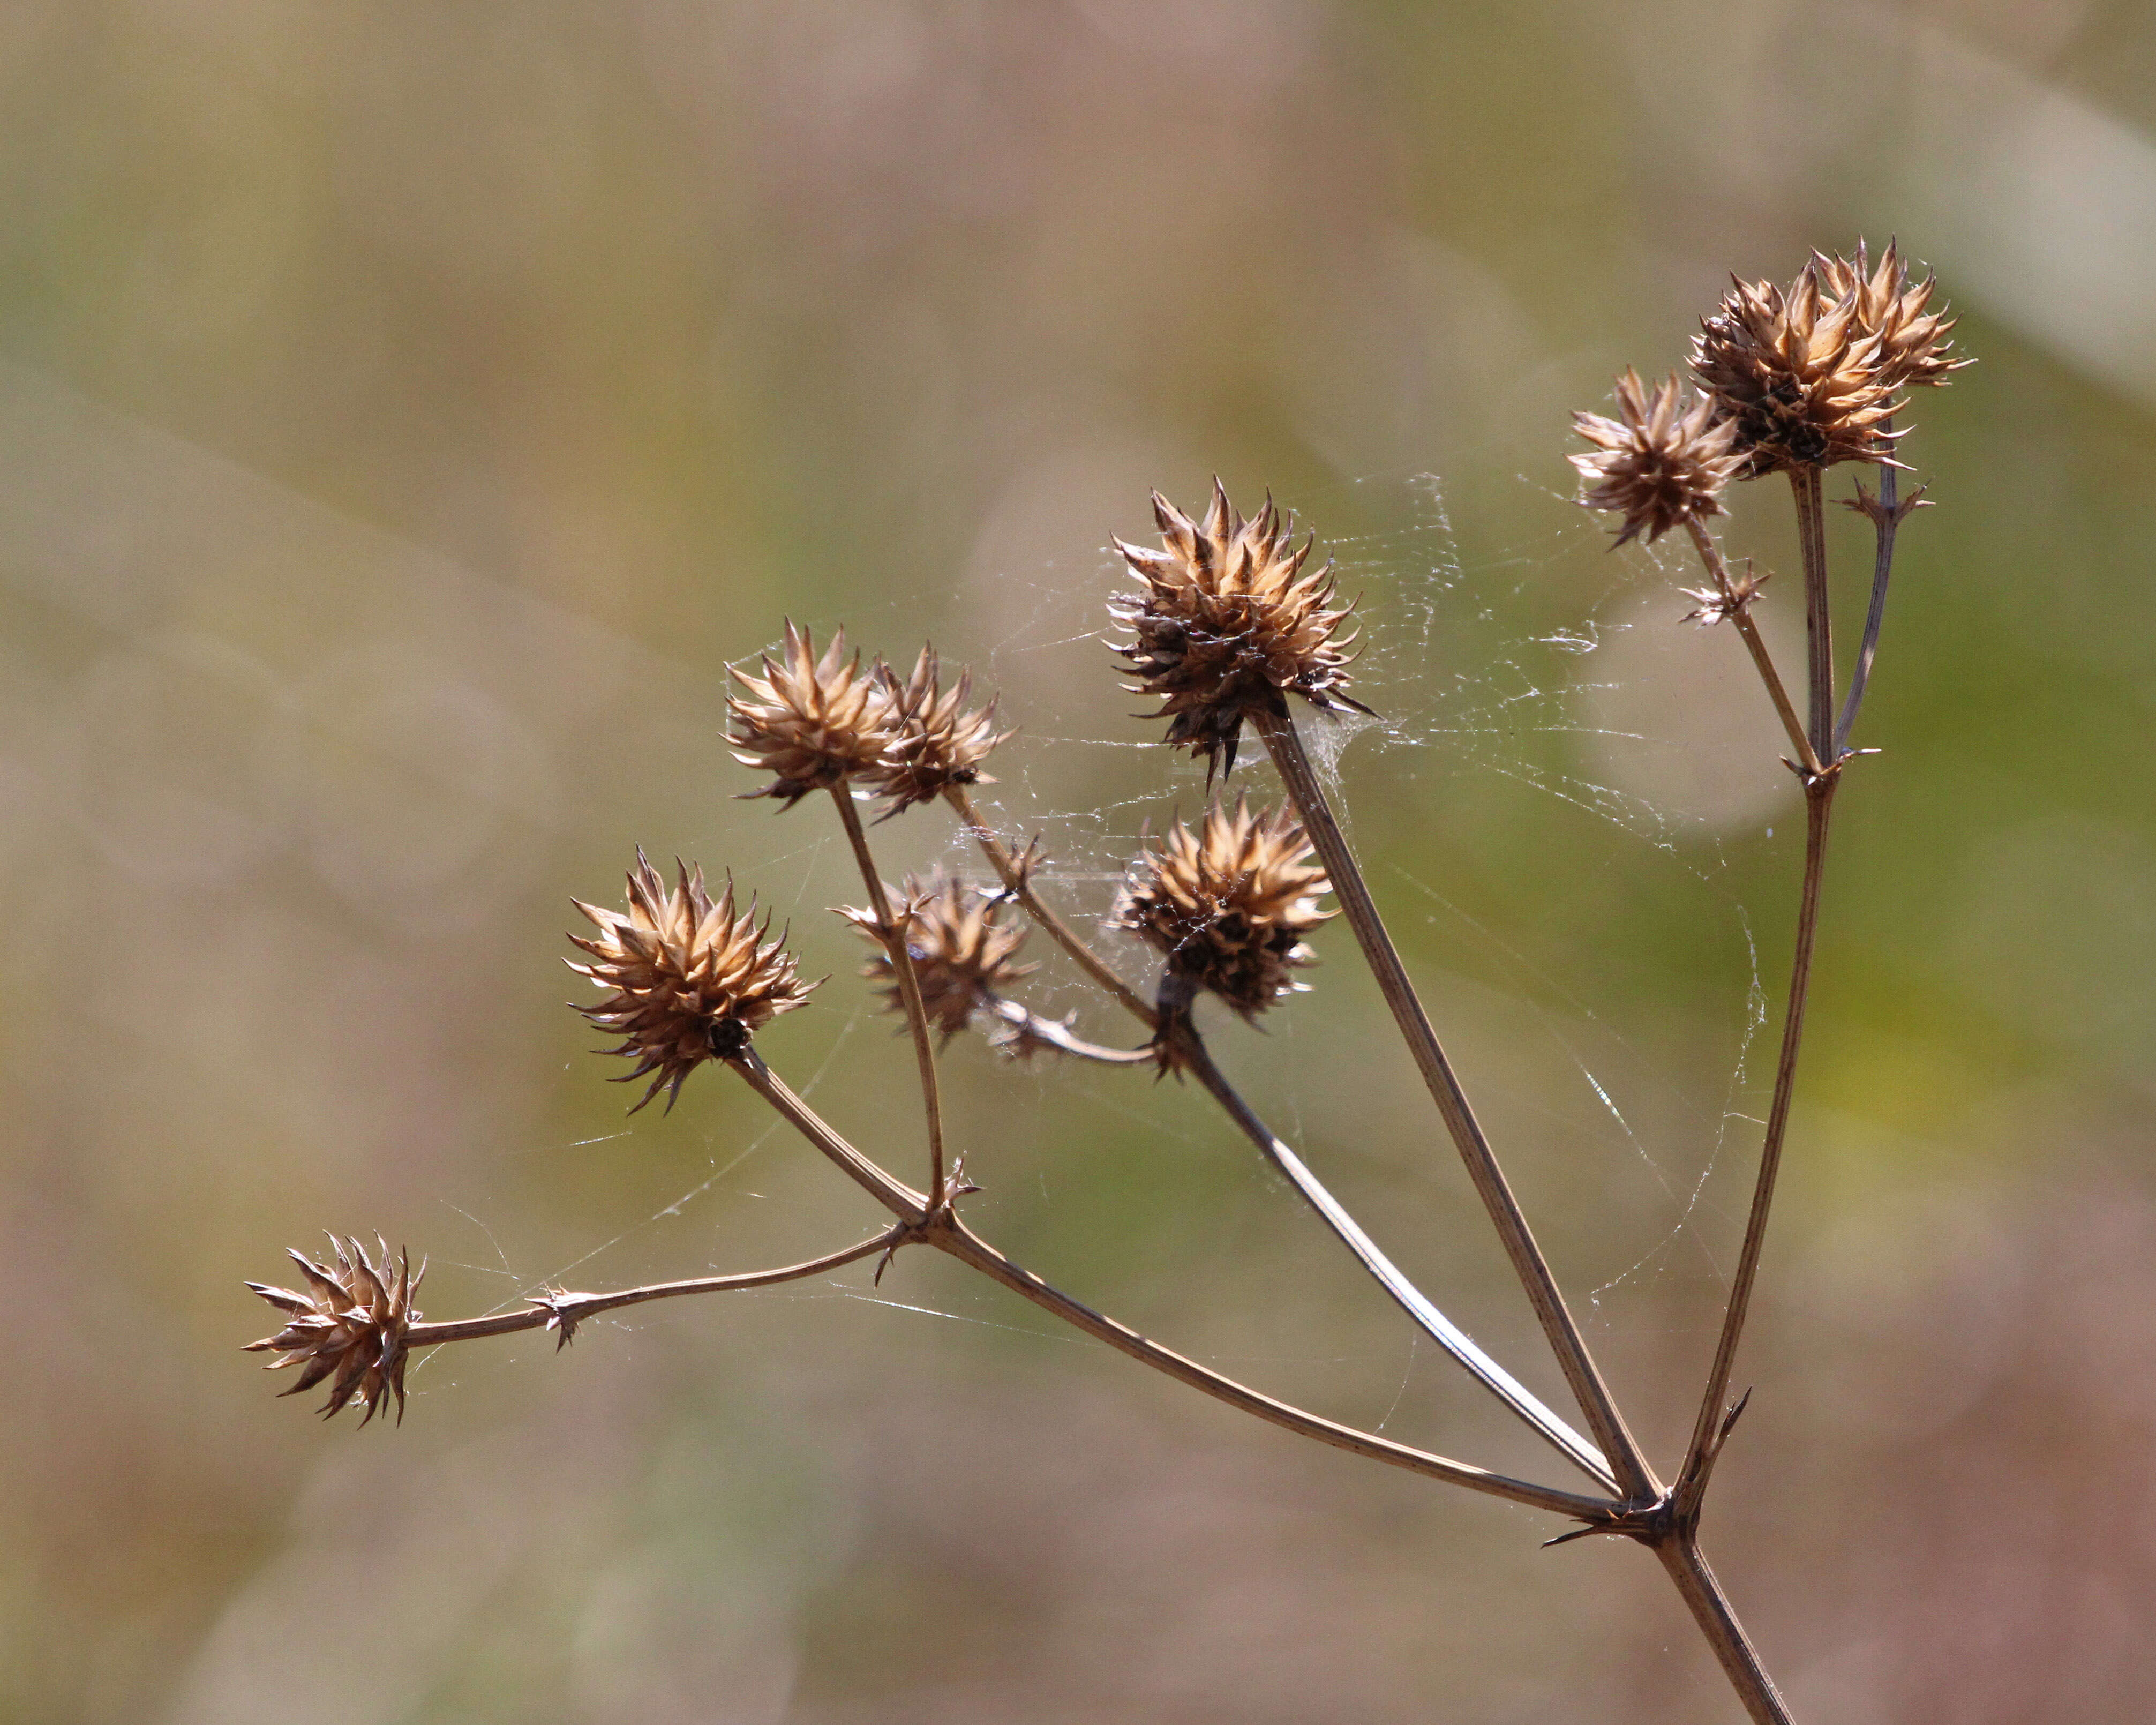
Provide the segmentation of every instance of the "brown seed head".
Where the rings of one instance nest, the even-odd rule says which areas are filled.
[[[1204,521],[1195,523],[1155,491],[1152,501],[1165,548],[1156,551],[1115,542],[1142,592],[1111,603],[1111,614],[1131,634],[1116,648],[1138,680],[1133,690],[1163,701],[1158,716],[1172,719],[1166,741],[1206,760],[1209,768],[1232,769],[1243,721],[1254,712],[1285,712],[1285,695],[1292,691],[1320,708],[1368,710],[1344,693],[1353,634],[1338,634],[1353,606],[1328,608],[1336,586],[1331,566],[1302,574],[1313,541],[1294,545],[1291,523],[1268,499],[1259,516],[1247,521],[1234,510],[1217,478]]]
[[[924,648],[910,677],[902,680],[886,665],[877,666],[888,738],[880,761],[863,776],[887,801],[885,819],[916,803],[932,801],[948,788],[986,782],[978,768],[989,752],[1011,733],[996,729],[996,698],[971,712],[965,709],[971,693],[971,671],[961,668],[956,683],[947,692],[941,690],[939,659],[932,646]]]
[[[569,967],[610,993],[598,1004],[578,1008],[596,1027],[624,1040],[611,1053],[637,1059],[635,1069],[615,1081],[627,1082],[655,1074],[632,1113],[670,1086],[669,1111],[685,1076],[705,1060],[735,1058],[746,1050],[753,1034],[775,1016],[802,1005],[812,985],[799,983],[795,960],[779,941],[763,943],[770,915],[757,924],[753,905],[737,916],[732,880],[715,904],[701,874],[677,863],[678,885],[670,891],[639,849],[637,866],[628,876],[629,908],[626,916],[572,901],[600,932],[597,939],[570,937],[594,962]]]
[[[901,919],[927,1017],[947,1040],[965,1029],[974,1011],[990,1008],[1012,985],[1039,968],[1014,960],[1029,932],[1025,924],[1001,922],[1009,901],[945,874],[939,867],[925,879],[909,875],[892,901],[894,916]],[[840,911],[877,950],[860,974],[882,984],[886,1010],[902,1013],[904,1002],[873,911],[846,906]]]
[[[773,783],[744,795],[778,797],[788,806],[805,794],[879,769],[888,742],[890,704],[881,690],[875,667],[864,674],[858,654],[846,660],[844,629],[836,631],[826,652],[818,660],[809,631],[797,629],[788,620],[779,660],[762,656],[762,676],[731,670],[746,694],[727,696],[735,758],[743,765],[774,774]]]
[[[1581,501],[1585,506],[1620,512],[1624,519],[1614,545],[1621,546],[1644,531],[1650,543],[1672,527],[1721,513],[1720,492],[1745,465],[1743,456],[1732,453],[1736,425],[1727,418],[1717,422],[1714,401],[1702,396],[1686,403],[1674,375],[1649,393],[1635,371],[1629,368],[1616,382],[1614,394],[1620,416],[1616,420],[1582,411],[1573,413],[1574,430],[1596,450],[1568,458],[1591,487]]]
[[[300,1366],[301,1373],[285,1394],[300,1394],[335,1374],[322,1414],[330,1418],[356,1399],[364,1404],[363,1427],[393,1394],[400,1424],[403,1411],[407,1335],[422,1315],[411,1304],[426,1266],[413,1273],[403,1251],[393,1266],[385,1244],[377,1240],[379,1262],[372,1261],[358,1240],[331,1237],[332,1263],[317,1264],[295,1250],[289,1253],[306,1282],[305,1293],[249,1281],[250,1290],[288,1316],[277,1334],[245,1344],[245,1351],[278,1351],[283,1355],[266,1369]]]
[[[1324,870],[1314,861],[1306,836],[1286,805],[1255,816],[1240,797],[1232,814],[1214,803],[1196,834],[1178,821],[1157,849],[1151,841],[1128,869],[1111,924],[1140,935],[1166,957],[1169,978],[1184,991],[1209,988],[1247,1019],[1299,988],[1291,973],[1315,961],[1302,937],[1335,913],[1319,911],[1317,898],[1330,890]]]
[[[1716,403],[1717,414],[1735,424],[1735,449],[1744,457],[1746,477],[1805,467],[1822,468],[1844,461],[1883,462],[1892,458],[1891,439],[1880,427],[1902,404],[1893,396],[1900,378],[1882,363],[1882,334],[1861,317],[1866,289],[1853,287],[1836,295],[1826,287],[1819,264],[1809,262],[1785,290],[1765,281],[1738,281],[1693,341],[1691,363],[1698,384]]]
[[[1933,276],[1912,286],[1897,244],[1891,241],[1876,269],[1867,275],[1867,251],[1861,240],[1854,259],[1814,253],[1813,266],[1825,295],[1838,302],[1853,300],[1856,327],[1878,341],[1877,370],[1881,381],[1888,389],[1944,385],[1948,374],[1974,362],[1953,358],[1948,335],[1956,320],[1928,309],[1937,285]]]

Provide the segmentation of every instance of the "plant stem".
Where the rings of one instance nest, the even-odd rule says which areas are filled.
[[[991,998],[987,1009],[1000,1021],[1029,1037],[1052,1047],[1065,1055],[1097,1064],[1127,1066],[1157,1064],[1156,1050],[1149,1045],[1127,1050],[1103,1047],[1075,1036],[1065,1024],[1037,1014],[1020,1003],[1001,998]]]
[[[1194,1028],[1186,1027],[1181,1050],[1183,1061],[1270,1164],[1291,1185],[1391,1297],[1443,1350],[1575,1466],[1613,1494],[1620,1489],[1600,1452],[1525,1389],[1408,1281],[1287,1144],[1274,1135],[1228,1082]]]
[[[1806,855],[1785,1019],[1771,1105],[1745,1234],[1708,1380],[1676,1489],[1680,1512],[1697,1514],[1718,1447],[1725,1402],[1763,1246],[1793,1097],[1817,928],[1832,801],[1840,777],[1838,769],[1806,781]]]
[[[1875,569],[1863,639],[1850,686],[1835,733],[1835,757],[1845,752],[1866,693],[1881,630],[1899,523],[1921,498],[1922,487],[1906,506],[1897,501],[1897,473],[1891,460],[1881,465],[1877,499],[1866,501],[1861,480],[1858,484],[1859,500],[1854,506],[1873,520],[1876,531]],[[1892,420],[1882,423],[1881,431],[1891,431]]]
[[[1609,1501],[1524,1481],[1435,1455],[1342,1425],[1274,1399],[1175,1353],[1060,1291],[1007,1258],[962,1224],[947,1204],[931,1212],[922,1197],[891,1178],[822,1120],[751,1049],[728,1063],[800,1132],[892,1211],[902,1225],[895,1232],[942,1250],[1116,1350],[1224,1403],[1298,1435],[1419,1474],[1599,1526],[1610,1522],[1619,1507]]]
[[[1159,1017],[1155,1009],[1127,985],[1034,892],[1030,881],[1009,849],[976,812],[966,789],[956,785],[947,788],[945,795],[1004,884],[1028,914],[1096,984],[1103,988],[1149,1027],[1157,1027]]]
[[[548,1327],[569,1330],[587,1318],[608,1310],[655,1300],[757,1288],[820,1275],[889,1249],[904,1237],[896,1228],[848,1249],[795,1265],[764,1271],[669,1282],[604,1293],[567,1292],[532,1298],[527,1309],[471,1319],[413,1324],[406,1335],[406,1347],[413,1349]]]
[[[848,786],[842,782],[830,788],[878,922],[880,932],[896,976],[916,1055],[929,1150],[931,1209],[941,1207],[947,1192],[938,1079],[931,1034],[904,928],[893,916],[884,886],[871,855]]]
[[[1746,604],[1739,603],[1720,549],[1704,524],[1695,517],[1686,522],[1695,546],[1715,588],[1728,605],[1727,615],[1738,629],[1789,736],[1799,762],[1815,776],[1824,769]]]
[[[1375,978],[1590,1427],[1628,1497],[1640,1500],[1659,1497],[1661,1488],[1622,1418],[1413,988],[1289,716],[1260,710],[1254,719],[1327,871],[1332,891],[1353,930]]]
[[[1789,470],[1796,507],[1799,546],[1805,578],[1810,728],[1814,756],[1825,766],[1835,760],[1834,731],[1833,650],[1822,495],[1822,471],[1815,465],[1806,465]]]
[[[1656,1544],[1656,1554],[1671,1579],[1756,1725],[1793,1725],[1787,1707],[1693,1537],[1687,1531]]]

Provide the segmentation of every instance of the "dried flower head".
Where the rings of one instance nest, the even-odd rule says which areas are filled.
[[[1336,588],[1331,566],[1302,574],[1313,541],[1294,546],[1291,522],[1268,499],[1259,516],[1246,521],[1231,506],[1218,479],[1203,522],[1194,522],[1155,491],[1152,501],[1165,548],[1157,551],[1114,542],[1142,592],[1111,603],[1111,614],[1131,634],[1117,649],[1138,680],[1133,691],[1163,701],[1158,716],[1171,718],[1168,743],[1188,748],[1214,768],[1232,769],[1242,724],[1253,712],[1285,712],[1285,695],[1292,691],[1321,708],[1369,710],[1344,694],[1353,633],[1338,634],[1353,606],[1328,607]]]
[[[1838,302],[1854,300],[1854,323],[1863,333],[1877,340],[1876,368],[1881,380],[1888,389],[1944,385],[1948,374],[1974,362],[1953,358],[1948,336],[1956,320],[1928,309],[1937,285],[1933,276],[1912,286],[1897,244],[1891,241],[1876,270],[1869,270],[1866,249],[1861,239],[1854,259],[1814,253],[1813,266],[1825,295]]]
[[[1892,394],[1898,381],[1881,366],[1882,336],[1860,318],[1865,290],[1854,287],[1837,295],[1828,290],[1817,263],[1809,263],[1784,290],[1769,283],[1736,280],[1716,315],[1706,319],[1693,341],[1691,363],[1698,383],[1736,429],[1735,448],[1745,459],[1745,476],[1848,461],[1881,462],[1891,459],[1891,439],[1881,425],[1900,405]]]
[[[422,1315],[411,1306],[426,1266],[414,1274],[402,1251],[393,1266],[385,1244],[377,1239],[380,1263],[372,1262],[358,1240],[331,1238],[332,1263],[317,1264],[295,1250],[289,1252],[308,1285],[305,1293],[249,1282],[250,1290],[288,1316],[283,1330],[245,1345],[245,1351],[278,1351],[283,1355],[266,1369],[300,1366],[300,1376],[284,1394],[300,1394],[335,1374],[322,1414],[330,1418],[356,1399],[364,1404],[363,1427],[393,1394],[400,1424],[405,1401],[404,1379],[408,1332]]]
[[[986,892],[938,869],[923,879],[909,875],[893,901],[893,914],[901,920],[927,1017],[947,1040],[965,1029],[975,1011],[988,1009],[1014,984],[1039,968],[1014,960],[1029,932],[1026,924],[1002,922],[1009,901],[999,894]],[[901,994],[873,911],[847,906],[840,911],[878,950],[860,974],[881,984],[887,1010],[903,1012]]]
[[[616,1081],[627,1082],[655,1074],[633,1113],[670,1085],[670,1111],[685,1076],[706,1059],[736,1057],[747,1049],[752,1035],[776,1015],[801,1006],[811,987],[798,981],[795,960],[779,942],[762,942],[770,919],[756,923],[753,906],[737,916],[731,879],[717,902],[711,899],[701,873],[677,863],[678,885],[670,891],[639,849],[637,866],[628,876],[629,908],[626,916],[572,901],[600,932],[598,938],[569,937],[595,962],[569,966],[610,993],[598,1004],[578,1008],[595,1026],[624,1040],[609,1053],[636,1058],[636,1068]]]
[[[931,801],[951,787],[988,782],[979,772],[980,762],[1011,732],[997,730],[995,697],[978,710],[966,711],[971,691],[971,672],[962,667],[955,685],[947,692],[940,687],[940,662],[932,645],[924,648],[910,677],[901,681],[886,665],[876,667],[886,706],[885,727],[888,734],[882,759],[863,776],[887,801],[886,819],[916,803]]]
[[[1197,834],[1178,821],[1158,848],[1150,841],[1127,871],[1111,924],[1142,936],[1167,958],[1168,978],[1185,997],[1198,988],[1209,989],[1247,1019],[1301,988],[1291,973],[1315,961],[1302,937],[1335,913],[1319,911],[1317,897],[1331,889],[1301,829],[1286,805],[1255,816],[1241,797],[1231,814],[1216,803],[1209,807]]]
[[[743,765],[774,774],[773,783],[744,795],[778,797],[788,806],[805,794],[877,770],[889,741],[889,705],[875,667],[864,673],[857,653],[850,662],[844,654],[844,631],[838,630],[819,660],[809,630],[798,629],[788,619],[779,660],[762,656],[762,676],[732,670],[745,694],[727,696],[735,758]]]
[[[1620,416],[1616,420],[1582,411],[1573,413],[1574,430],[1596,450],[1568,458],[1591,487],[1581,501],[1588,507],[1620,512],[1624,519],[1614,544],[1621,546],[1643,532],[1650,543],[1672,527],[1721,513],[1720,493],[1744,465],[1744,457],[1732,452],[1737,429],[1732,420],[1717,420],[1715,403],[1704,396],[1686,402],[1674,375],[1649,393],[1635,370],[1629,368],[1616,382],[1614,394]]]

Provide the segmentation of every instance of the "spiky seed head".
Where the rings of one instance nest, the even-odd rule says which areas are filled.
[[[743,692],[727,695],[735,758],[745,766],[774,775],[772,783],[743,795],[775,797],[789,807],[803,795],[877,770],[890,740],[890,707],[875,666],[864,672],[858,653],[848,661],[844,629],[837,630],[819,660],[808,629],[798,629],[788,619],[779,657],[762,656],[762,676],[729,668]]]
[[[1854,300],[1856,326],[1879,341],[1876,365],[1880,378],[1889,389],[1943,386],[1951,372],[1974,362],[1953,357],[1948,335],[1957,321],[1928,307],[1937,286],[1934,276],[1911,286],[1907,265],[1892,240],[1875,270],[1869,268],[1866,249],[1861,239],[1854,259],[1815,253],[1812,262],[1825,295],[1835,300]]]
[[[701,871],[677,863],[677,884],[670,890],[639,849],[636,866],[629,875],[629,910],[624,915],[572,901],[598,931],[598,938],[569,937],[593,962],[564,961],[607,993],[605,999],[577,1009],[598,1028],[624,1040],[608,1052],[637,1060],[636,1068],[615,1081],[629,1082],[653,1074],[650,1086],[630,1111],[644,1107],[662,1088],[670,1088],[669,1111],[686,1076],[706,1059],[738,1057],[756,1032],[777,1015],[802,1005],[814,984],[803,984],[783,939],[766,942],[770,914],[758,925],[753,903],[737,916],[732,880],[716,902],[708,893]]]
[[[1623,521],[1614,544],[1620,547],[1644,532],[1650,543],[1671,528],[1721,513],[1720,493],[1744,465],[1744,457],[1732,451],[1737,429],[1733,420],[1717,420],[1715,402],[1702,396],[1687,401],[1673,374],[1650,392],[1630,367],[1615,382],[1616,419],[1581,411],[1573,414],[1574,430],[1595,449],[1568,458],[1590,487],[1580,501],[1587,507],[1620,512]]]
[[[1204,521],[1194,521],[1156,491],[1152,501],[1163,547],[1158,551],[1114,542],[1141,591],[1110,603],[1112,616],[1130,634],[1116,647],[1137,680],[1132,690],[1163,701],[1157,716],[1171,719],[1167,741],[1207,761],[1209,771],[1232,769],[1244,720],[1257,712],[1284,713],[1289,691],[1323,709],[1369,711],[1345,693],[1354,632],[1340,633],[1353,605],[1332,606],[1336,584],[1331,565],[1303,573],[1314,541],[1294,544],[1291,521],[1268,500],[1257,516],[1246,520],[1234,509],[1217,478]]]
[[[1717,413],[1736,426],[1734,447],[1745,459],[1745,477],[1849,461],[1879,463],[1892,459],[1892,440],[1881,424],[1902,405],[1893,395],[1899,379],[1882,364],[1882,335],[1861,318],[1865,289],[1831,294],[1815,261],[1807,264],[1787,288],[1735,279],[1716,315],[1705,319],[1692,343],[1691,364],[1697,383],[1716,402]]]
[[[1026,924],[1003,921],[1009,902],[1001,894],[987,892],[937,868],[925,877],[908,875],[892,900],[893,914],[901,922],[927,1019],[947,1041],[965,1029],[974,1012],[990,1009],[1012,986],[1039,968],[1015,960],[1028,935]],[[902,995],[873,910],[844,906],[839,911],[876,949],[875,956],[862,968],[861,975],[880,984],[886,1010],[903,1013]]]
[[[1291,973],[1316,961],[1302,937],[1336,913],[1320,911],[1317,899],[1330,890],[1323,867],[1316,862],[1302,829],[1286,805],[1254,814],[1242,797],[1230,813],[1214,802],[1195,834],[1178,820],[1158,846],[1150,839],[1128,870],[1111,918],[1111,925],[1138,934],[1165,957],[1169,978],[1189,989],[1209,988],[1247,1019],[1301,987]]]
[[[300,1367],[300,1377],[284,1394],[300,1394],[327,1378],[332,1379],[322,1415],[330,1418],[356,1400],[363,1405],[362,1427],[394,1396],[399,1424],[404,1409],[408,1334],[422,1316],[411,1304],[426,1267],[413,1271],[407,1252],[400,1252],[393,1264],[385,1244],[377,1238],[379,1261],[372,1260],[358,1239],[331,1237],[331,1262],[317,1263],[295,1250],[289,1252],[306,1284],[304,1292],[249,1282],[250,1290],[287,1316],[280,1332],[245,1345],[245,1351],[276,1351],[282,1355],[265,1369]]]
[[[881,759],[862,776],[886,801],[886,819],[916,803],[930,802],[951,787],[994,782],[982,775],[979,765],[1010,732],[996,727],[997,697],[970,712],[966,707],[972,691],[970,670],[961,667],[955,685],[946,692],[940,685],[940,660],[932,646],[924,647],[910,676],[902,680],[887,666],[877,666],[887,737]]]

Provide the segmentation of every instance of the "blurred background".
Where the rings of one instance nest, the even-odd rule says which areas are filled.
[[[1540,1551],[1549,1519],[1333,1455],[1240,1419],[1070,1335],[941,1261],[763,1293],[638,1309],[557,1353],[543,1335],[447,1349],[417,1366],[401,1430],[311,1419],[239,1346],[274,1327],[242,1279],[286,1280],[281,1249],[377,1230],[432,1260],[422,1303],[437,1318],[583,1287],[739,1270],[861,1237],[866,1204],[723,1074],[699,1074],[671,1115],[625,1116],[593,1038],[562,1006],[572,895],[618,903],[641,845],[730,868],[790,919],[816,1009],[774,1026],[761,1045],[842,1127],[911,1174],[921,1158],[906,1047],[854,974],[865,950],[824,908],[858,898],[829,809],[732,801],[723,675],[793,618],[907,660],[928,637],[1003,692],[1019,733],[984,798],[1009,833],[1042,833],[1051,891],[1091,927],[1143,820],[1196,810],[1204,792],[1118,690],[1101,634],[1111,536],[1149,532],[1147,488],[1195,504],[1214,473],[1253,504],[1267,486],[1316,529],[1360,595],[1370,642],[1357,691],[1385,716],[1322,738],[1374,885],[1471,1090],[1632,1416],[1666,1469],[1704,1373],[1763,1113],[1793,916],[1802,814],[1738,642],[1680,624],[1676,557],[1612,555],[1569,501],[1567,412],[1604,404],[1612,373],[1678,364],[1730,271],[1787,279],[1812,248],[1901,242],[1935,269],[1979,365],[1917,403],[1906,451],[1939,504],[1907,531],[1876,683],[1839,814],[1817,987],[1778,1231],[1738,1384],[1758,1386],[1716,1483],[1707,1543],[1800,1718],[2116,1722],[2156,1707],[2144,1620],[2156,1591],[2156,18],[2114,0],[1901,7],[1658,0],[12,0],[0,10],[0,863],[8,901],[5,1148],[0,1150],[0,1713],[29,1722],[1727,1721],[1738,1711],[1662,1576],[1609,1542]],[[988,1236],[1057,1282],[1229,1373],[1404,1440],[1558,1482],[1561,1473],[1412,1334],[1199,1096],[1132,1074],[998,1062],[977,1040],[946,1062]],[[1563,1389],[1337,925],[1264,1040],[1223,1024],[1216,1046],[1260,1105],[1435,1296],[1547,1397]],[[1787,572],[1795,561],[1785,492],[1741,500],[1732,549]],[[887,873],[963,855],[935,810],[877,829]],[[1038,999],[1105,1040],[1127,1034],[1057,963]],[[1842,604],[1851,624],[1866,525],[1836,516]],[[1790,654],[1794,575],[1769,588],[1768,627]]]

